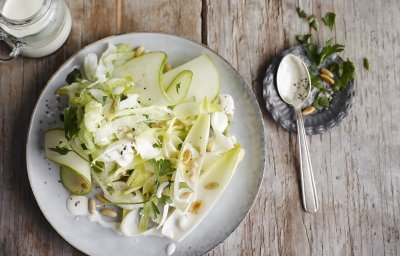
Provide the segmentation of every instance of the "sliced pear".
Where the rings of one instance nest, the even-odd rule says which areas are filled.
[[[210,114],[200,114],[198,117],[189,132],[182,146],[178,159],[177,169],[174,180],[174,201],[175,207],[184,211],[196,198],[197,186],[203,162],[210,130]]]
[[[167,54],[163,52],[150,52],[134,58],[123,65],[116,68],[113,72],[111,77],[118,78],[132,77],[134,84],[133,92],[139,94],[139,103],[146,105],[161,105],[163,106],[172,105],[172,103],[165,94],[164,88],[161,88],[160,80],[167,57]]]
[[[90,192],[90,191],[92,187],[91,182],[77,172],[68,168],[64,166],[62,166],[60,170],[60,177],[63,184],[70,192],[71,193],[77,195],[84,195]]]
[[[86,161],[76,153],[72,151],[70,151],[65,154],[61,154],[50,149],[56,149],[59,145],[64,145],[68,142],[65,136],[64,130],[60,129],[54,129],[46,132],[45,137],[45,152],[48,159],[57,164],[61,166],[61,178],[64,185],[71,193],[76,194],[85,194],[89,192],[91,188],[90,164]]]
[[[196,116],[200,114],[218,112],[222,110],[220,105],[219,104],[211,103],[206,99],[203,100],[205,101],[197,101],[185,102],[178,104],[173,108],[173,115],[179,118],[186,118],[190,116]]]
[[[193,74],[192,71],[188,70],[183,70],[185,71],[180,72],[173,80],[169,86],[166,90],[167,95],[171,100],[175,102],[179,102],[183,100],[187,94],[188,91],[190,86]]]
[[[200,179],[198,186],[198,192],[196,201],[192,203],[186,212],[177,209],[168,217],[163,226],[161,233],[166,236],[178,242],[182,240],[192,231],[196,228],[207,215],[217,202],[226,188],[233,175],[238,163],[240,162],[244,154],[244,152],[238,144],[234,148],[222,154],[218,160],[204,172]]]
[[[162,86],[166,89],[170,86],[172,82],[182,71],[187,70],[191,71],[193,74],[190,86],[184,100],[192,100],[196,101],[205,99],[206,97],[209,101],[213,101],[218,95],[219,89],[219,75],[217,70],[214,64],[211,60],[207,55],[203,55],[195,59],[173,69],[167,72],[162,75]]]

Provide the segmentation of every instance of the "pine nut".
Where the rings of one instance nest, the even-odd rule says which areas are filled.
[[[208,190],[212,190],[217,188],[219,187],[219,183],[215,182],[210,182],[206,184],[205,183],[204,188]]]
[[[309,115],[315,111],[315,108],[312,106],[310,106],[308,107],[302,111],[303,115]]]
[[[115,211],[108,208],[103,208],[102,210],[101,208],[101,213],[106,216],[109,217],[113,218],[117,217],[117,212],[115,212]]]
[[[195,148],[200,155],[202,151],[200,147],[200,146],[196,146]]]
[[[184,164],[188,164],[190,162],[192,155],[191,151],[187,149],[183,152],[182,159],[182,161]]]
[[[108,202],[108,200],[103,196],[105,195],[99,194],[98,194],[94,197],[96,197],[96,199],[103,203],[107,204]]]
[[[335,84],[335,81],[330,77],[324,74],[320,74],[320,78],[326,82],[331,85]]]
[[[151,128],[164,128],[164,126],[162,124],[158,123],[152,123],[151,126]]]
[[[215,142],[211,140],[207,143],[206,150],[207,152],[211,152],[213,148],[214,143]]]
[[[332,78],[335,76],[328,70],[329,69],[323,68],[321,69],[321,73],[326,75]]]
[[[164,72],[167,72],[171,70],[172,68],[171,64],[167,63],[164,67]]]
[[[142,55],[144,51],[144,46],[142,46],[138,47],[135,51],[135,57],[138,57]]]
[[[90,200],[89,198],[88,206],[88,210],[90,213],[94,213],[94,212],[96,208],[96,202],[92,197]]]
[[[188,191],[183,193],[182,193],[180,197],[181,199],[185,199],[189,198],[192,194],[192,192]]]
[[[201,208],[203,204],[203,201],[202,200],[198,200],[198,201],[193,202],[190,207],[190,210],[189,211],[195,214],[198,214],[199,213]]]
[[[180,128],[180,129],[184,129],[185,127],[185,125],[180,121],[176,121],[174,124],[174,126]]]

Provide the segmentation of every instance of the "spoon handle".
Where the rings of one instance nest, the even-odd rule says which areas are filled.
[[[316,212],[318,208],[318,202],[313,173],[310,157],[306,135],[305,133],[303,117],[301,110],[296,110],[296,114],[298,133],[299,148],[300,158],[300,169],[301,179],[302,195],[303,203],[305,211],[310,212]]]

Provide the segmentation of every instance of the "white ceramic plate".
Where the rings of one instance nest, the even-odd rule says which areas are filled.
[[[85,56],[92,52],[99,54],[105,50],[108,42],[115,44],[122,43],[128,43],[134,46],[144,46],[147,51],[158,50],[165,51],[168,55],[168,62],[175,66],[182,64],[202,54],[208,54],[216,65],[220,75],[220,92],[231,94],[235,101],[236,110],[231,130],[246,151],[245,157],[238,167],[228,187],[217,204],[202,223],[183,241],[177,244],[177,248],[174,255],[200,255],[206,253],[224,240],[241,222],[250,208],[257,194],[263,175],[265,159],[265,140],[263,123],[260,109],[254,96],[243,79],[226,61],[206,47],[191,41],[174,36],[154,33],[132,33],[106,38],[96,42],[84,48],[64,63],[48,82],[39,99],[32,115],[26,150],[27,168],[31,186],[39,206],[46,218],[58,233],[69,243],[86,254],[93,255],[165,255],[166,244],[171,243],[170,239],[150,236],[135,238],[122,237],[111,230],[89,221],[85,216],[77,219],[66,209],[66,200],[68,193],[59,181],[59,168],[46,159],[43,148],[45,130],[56,127],[62,127],[60,115],[64,106],[63,100],[54,96],[55,90],[65,84],[65,79],[68,73],[76,66],[82,65]]]

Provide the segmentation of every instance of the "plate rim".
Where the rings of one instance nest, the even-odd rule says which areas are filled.
[[[243,217],[235,227],[223,238],[215,243],[212,247],[203,253],[205,254],[212,251],[230,237],[234,232],[244,221],[251,211],[260,192],[265,175],[266,165],[266,130],[260,104],[258,102],[254,93],[251,89],[249,85],[237,69],[232,66],[226,59],[206,45],[188,38],[166,33],[158,32],[128,32],[115,35],[111,35],[95,41],[81,48],[62,63],[48,80],[42,89],[34,105],[33,111],[30,116],[29,127],[28,125],[25,147],[26,171],[27,171],[30,188],[35,198],[35,200],[41,212],[54,231],[66,242],[82,253],[86,253],[79,248],[74,241],[67,240],[61,233],[61,231],[57,230],[49,219],[48,215],[43,211],[44,207],[42,205],[37,199],[36,193],[32,186],[31,181],[30,161],[30,157],[28,153],[28,147],[31,140],[33,121],[34,116],[37,110],[38,105],[44,94],[44,93],[59,71],[65,66],[76,58],[81,52],[95,44],[103,42],[108,42],[113,38],[124,36],[137,35],[169,37],[172,37],[179,40],[187,41],[190,43],[198,45],[210,51],[218,57],[231,69],[236,73],[244,90],[245,90],[251,100],[251,104],[255,110],[259,128],[261,132],[261,143],[262,147],[261,156],[262,158],[260,162],[261,166],[261,176],[257,183],[256,193],[252,197],[252,202]]]

